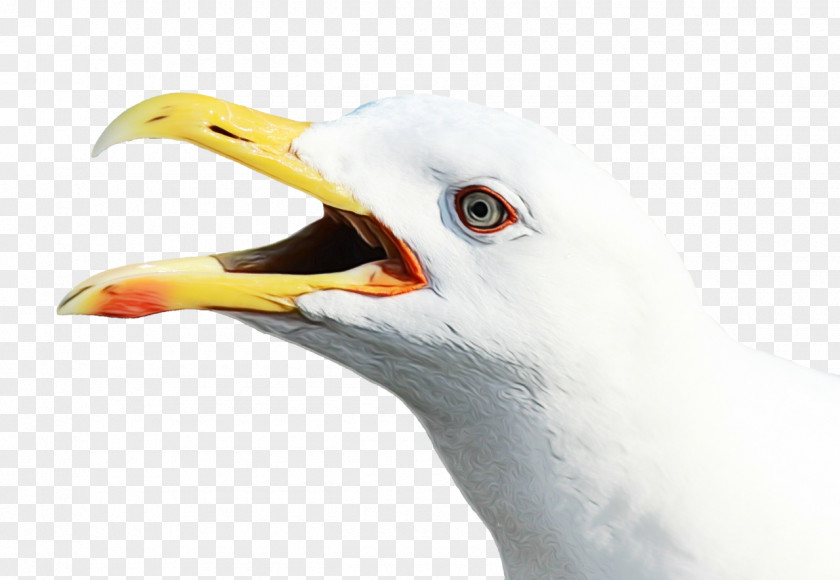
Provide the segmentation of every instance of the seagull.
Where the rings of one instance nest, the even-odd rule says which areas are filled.
[[[138,138],[168,138],[189,142],[231,159],[322,201],[324,216],[285,240],[256,249],[160,261],[112,269],[82,282],[59,304],[58,313],[132,318],[179,309],[212,309],[329,358],[378,384],[403,401],[423,425],[451,477],[494,537],[508,579],[840,579],[840,377],[809,370],[736,343],[704,310],[679,255],[618,183],[575,148],[540,126],[483,106],[427,95],[393,97],[370,103],[337,120],[312,124],[285,119],[206,96],[177,93],[151,98],[123,112],[104,132],[93,149],[94,157],[113,145]]]

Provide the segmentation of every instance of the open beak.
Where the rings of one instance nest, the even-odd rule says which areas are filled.
[[[292,143],[310,124],[285,119],[203,95],[178,93],[154,97],[127,110],[108,126],[92,150],[94,157],[114,144],[140,138],[168,138],[190,142],[245,165],[311,195],[325,204],[324,217],[287,239],[262,248],[201,257],[173,259],[115,268],[91,277],[69,292],[58,307],[58,314],[85,314],[129,318],[182,309],[239,310],[278,312],[294,310],[296,297],[319,290],[338,289],[386,297],[422,288],[426,282],[416,256],[343,187],[325,180],[318,172],[298,158],[292,150]]]

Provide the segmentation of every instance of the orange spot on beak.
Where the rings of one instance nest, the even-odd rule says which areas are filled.
[[[128,280],[122,283],[110,285],[102,289],[101,303],[92,314],[121,318],[136,318],[159,313],[169,310],[165,296],[166,284],[156,281],[143,280],[139,281]]]

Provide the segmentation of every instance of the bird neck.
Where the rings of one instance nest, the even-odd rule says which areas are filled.
[[[510,383],[506,385],[486,385],[488,398],[478,403],[459,396],[447,397],[447,413],[429,413],[427,404],[410,405],[426,429],[439,456],[467,501],[487,526],[493,537],[502,559],[507,579],[557,578],[557,571],[575,572],[567,577],[578,577],[575,562],[580,552],[573,526],[581,497],[564,457],[564,437],[557,419],[535,399],[529,385]]]
[[[691,399],[690,386],[679,378],[705,372],[695,357],[716,334],[716,325],[698,313],[687,328],[685,320],[647,320],[648,326],[634,341],[623,340],[623,348],[600,352],[585,345],[572,355],[555,340],[547,340],[541,357],[517,363],[487,361],[482,381],[452,373],[452,365],[442,364],[441,373],[427,373],[424,388],[396,389],[428,431],[434,447],[465,497],[491,531],[501,555],[508,579],[569,577],[594,579],[607,578],[619,567],[628,574],[636,565],[641,578],[651,572],[650,562],[612,562],[627,546],[627,537],[615,532],[612,526],[658,526],[644,521],[646,485],[657,471],[658,459],[648,453],[665,434],[674,432],[674,415],[667,411]],[[657,553],[668,541],[644,548],[646,553]],[[648,535],[668,538],[668,531],[657,529]],[[661,567],[670,553],[663,548]],[[661,353],[676,353],[670,361]]]

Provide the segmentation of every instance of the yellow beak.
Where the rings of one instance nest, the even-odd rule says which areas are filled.
[[[292,187],[313,196],[329,206],[363,215],[368,213],[345,188],[329,182],[290,151],[291,143],[312,124],[282,118],[204,95],[183,93],[173,93],[148,99],[125,111],[107,127],[93,148],[93,156],[97,156],[112,145],[142,138],[166,138],[189,142],[238,162]]]
[[[344,187],[326,180],[291,151],[292,144],[311,124],[281,118],[203,95],[175,93],[152,98],[127,110],[108,126],[94,147],[94,157],[114,144],[140,138],[168,138],[190,142],[236,161],[313,196],[334,210],[314,225],[313,233],[295,243],[295,254],[301,244],[323,241],[326,236],[341,231],[340,243],[350,239],[338,222],[357,223],[363,220],[371,224],[365,228],[378,228],[385,246],[391,249],[385,260],[374,260],[357,264],[336,258],[333,263],[353,266],[336,272],[320,270],[310,265],[290,264],[289,251],[278,244],[254,250],[221,255],[160,261],[113,269],[94,276],[74,288],[59,305],[58,314],[90,314],[120,317],[135,317],[178,309],[244,310],[282,312],[294,309],[294,299],[301,295],[323,289],[340,289],[376,295],[393,295],[419,288],[426,283],[412,252],[369,214]],[[324,250],[312,247],[320,264],[329,264],[331,259]],[[286,266],[293,273],[284,273],[278,264]]]

